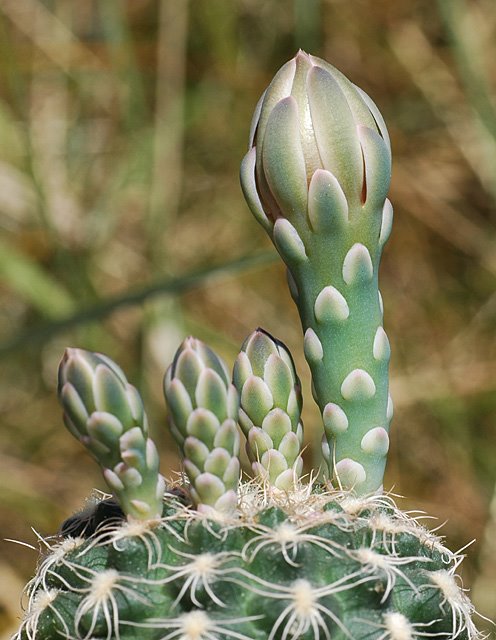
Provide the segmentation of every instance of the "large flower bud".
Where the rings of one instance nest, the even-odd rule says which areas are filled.
[[[238,393],[231,383],[228,371],[224,363],[211,349],[198,339],[189,336],[180,346],[164,380],[164,392],[170,412],[170,427],[184,457],[184,467],[191,483],[191,494],[199,509],[206,511],[213,510],[230,513],[237,505],[237,489],[240,472],[239,454],[240,436],[237,421],[239,402]]]
[[[382,117],[371,99],[330,64],[306,53],[300,52],[280,69],[258,103],[251,126],[249,150],[242,163],[241,180],[243,191],[252,212],[268,233],[288,268],[288,279],[292,296],[298,307],[304,331],[304,352],[312,373],[314,396],[320,408],[325,429],[331,473],[341,486],[363,493],[380,490],[386,459],[391,404],[388,398],[389,343],[382,325],[382,310],[378,282],[380,255],[391,230],[392,208],[386,197],[390,182],[391,156],[388,134]]]
[[[251,125],[249,151],[243,161],[241,172],[242,187],[250,208],[261,224],[271,233],[278,218],[285,218],[302,233],[306,225],[315,230],[332,224],[332,212],[322,210],[323,199],[334,198],[337,209],[342,210],[358,204],[371,208],[384,201],[389,187],[391,164],[391,155],[388,133],[381,114],[371,99],[329,63],[300,51],[295,58],[286,63],[277,73],[258,103]]]
[[[141,398],[136,388],[129,384],[122,370],[110,359],[104,355],[70,347],[65,353],[59,367],[58,380],[59,399],[64,410],[64,421],[68,429],[93,455],[102,467],[105,480],[118,499],[125,514],[136,519],[150,519],[162,517],[162,500],[165,489],[165,481],[159,473],[159,457],[154,443],[148,436],[148,425]]]
[[[284,344],[262,329],[257,329],[245,341],[235,362],[233,380],[240,394],[239,422],[247,438],[247,450],[254,474],[280,489],[291,489],[301,473],[303,464],[301,456],[301,448],[303,437],[303,426],[300,420],[302,405],[300,384],[290,352]]]

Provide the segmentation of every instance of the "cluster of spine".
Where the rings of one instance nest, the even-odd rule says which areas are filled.
[[[241,176],[243,191],[252,212],[268,233],[287,266],[290,289],[300,314],[304,332],[304,352],[312,373],[314,397],[320,408],[330,451],[331,470],[341,485],[364,494],[381,488],[389,442],[388,432],[393,409],[388,390],[389,343],[383,327],[383,314],[378,285],[378,270],[381,253],[391,231],[392,207],[386,197],[390,182],[391,156],[388,135],[383,119],[371,99],[327,62],[301,52],[281,68],[260,100],[253,119],[250,149],[243,162]]]
[[[45,541],[47,552],[27,590],[27,613],[15,640],[166,640],[413,640],[424,637],[469,640],[479,637],[471,619],[472,605],[457,584],[456,573],[462,557],[447,550],[439,539],[396,508],[386,496],[358,500],[345,493],[327,493],[310,486],[295,486],[290,497],[281,492],[271,493],[256,484],[245,485],[238,512],[220,522],[183,506],[167,495],[161,521],[105,523],[90,536]]]

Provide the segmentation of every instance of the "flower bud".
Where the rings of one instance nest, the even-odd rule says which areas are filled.
[[[240,396],[239,423],[247,438],[247,451],[255,477],[259,477],[279,489],[286,490],[291,488],[300,476],[303,465],[301,450],[303,435],[303,426],[301,420],[302,401],[300,384],[290,352],[284,344],[259,327],[246,339],[234,365],[233,379]]]
[[[58,389],[59,399],[64,411],[64,421],[69,431],[88,449],[101,465],[104,478],[128,517],[141,520],[160,518],[162,513],[162,500],[165,489],[165,481],[159,473],[159,457],[154,443],[148,436],[148,423],[141,398],[136,388],[129,384],[122,370],[108,356],[70,347],[65,353],[60,364],[58,375]]]
[[[331,474],[341,486],[363,493],[380,490],[386,461],[389,345],[384,329],[378,282],[380,258],[392,226],[392,205],[387,199],[391,170],[391,150],[386,126],[376,106],[367,95],[327,62],[301,51],[279,70],[258,103],[251,126],[249,150],[241,165],[241,183],[245,197],[255,217],[266,230],[288,268],[288,284],[301,318],[304,335],[304,353],[312,374],[313,395],[321,410],[327,441],[325,452],[328,457]],[[257,412],[262,415],[269,404],[269,397],[258,380],[251,382],[253,396],[258,398]],[[258,432],[257,450],[270,449],[266,434]],[[275,473],[280,467],[278,458],[271,463]]]
[[[375,208],[383,205],[389,186],[391,166],[391,156],[389,138],[383,118],[371,99],[329,63],[301,51],[280,69],[259,101],[251,125],[249,151],[242,162],[241,181],[245,197],[256,218],[270,234],[276,220],[284,216],[301,233],[304,227],[326,226],[318,211],[312,220],[312,215],[319,206],[318,199],[328,201],[330,190],[338,209],[368,204]]]
[[[234,509],[237,503],[237,488],[240,474],[239,451],[240,437],[237,422],[239,399],[237,391],[231,383],[228,371],[223,361],[206,345],[198,339],[189,336],[180,346],[164,378],[164,394],[170,411],[170,429],[181,450],[184,467],[191,484],[191,495],[199,510],[207,512],[215,511],[229,513]]]

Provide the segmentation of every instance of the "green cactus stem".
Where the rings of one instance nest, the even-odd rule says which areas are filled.
[[[240,473],[239,453],[240,437],[237,422],[239,399],[236,388],[231,384],[228,370],[220,358],[200,340],[189,337],[180,346],[164,378],[164,393],[171,415],[171,431],[181,450],[185,470],[190,481],[192,498],[200,511],[226,513],[233,512],[237,503],[237,489]]]
[[[458,583],[457,572],[463,556],[448,551],[442,540],[396,508],[393,501],[385,495],[356,498],[345,492],[323,491],[309,485],[297,485],[292,492],[268,492],[258,483],[245,484],[237,512],[223,521],[206,519],[205,514],[183,508],[176,500],[166,502],[162,521],[151,528],[146,522],[109,525],[88,536],[45,541],[47,550],[28,589],[26,613],[20,629],[13,640],[167,640],[417,640],[425,637],[449,640],[482,640],[471,618],[475,609]]]
[[[165,481],[159,473],[159,455],[153,442],[148,436],[148,422],[139,393],[127,380],[120,367],[106,356],[75,348],[68,348],[65,352],[59,367],[58,378],[58,389],[59,399],[64,411],[64,422],[68,429],[91,453],[102,467],[104,479],[118,500],[124,512],[130,519],[147,520],[161,517]]]
[[[247,439],[247,451],[254,475],[279,489],[290,490],[300,476],[303,465],[301,450],[303,439],[303,426],[300,419],[302,405],[301,388],[290,352],[284,344],[262,329],[257,329],[245,341],[234,365],[233,381],[240,394],[239,422]]]
[[[292,296],[298,307],[304,332],[304,352],[312,374],[314,397],[320,408],[329,446],[330,466],[340,486],[364,494],[381,490],[389,442],[389,425],[392,415],[392,405],[388,391],[389,342],[383,327],[383,313],[378,284],[379,260],[392,225],[392,206],[386,198],[390,182],[391,156],[387,131],[379,111],[369,97],[329,64],[315,57],[301,52],[280,69],[259,102],[252,122],[249,151],[242,162],[241,179],[243,191],[252,212],[268,233],[288,268],[288,279]]]

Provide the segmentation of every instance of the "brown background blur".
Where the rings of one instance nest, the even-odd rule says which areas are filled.
[[[166,477],[179,463],[167,430],[161,390],[162,375],[181,339],[191,333],[208,342],[231,364],[244,337],[260,324],[288,344],[295,356],[306,396],[307,467],[318,466],[319,421],[309,391],[309,372],[302,356],[300,329],[279,261],[258,263],[250,256],[275,254],[244,202],[238,183],[238,167],[246,148],[251,115],[259,95],[276,71],[300,47],[330,61],[373,97],[387,121],[392,140],[394,165],[391,198],[395,208],[394,230],[383,257],[381,287],[385,304],[385,324],[393,349],[391,372],[395,414],[386,486],[407,497],[400,506],[437,515],[451,546],[458,549],[475,538],[462,574],[483,614],[496,617],[496,334],[496,8],[493,0],[162,0],[0,0],[0,536],[37,544],[31,526],[43,535],[54,533],[63,519],[80,506],[93,487],[104,489],[97,467],[62,425],[55,390],[57,364],[67,344],[104,352],[119,362],[144,395]],[[37,563],[35,550],[0,541],[0,639],[16,628],[20,591]]]

